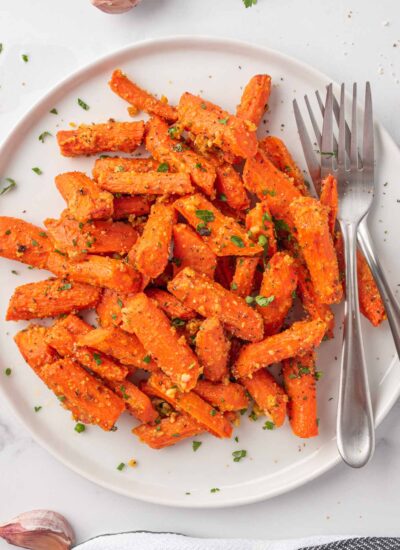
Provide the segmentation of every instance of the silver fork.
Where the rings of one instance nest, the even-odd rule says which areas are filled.
[[[374,188],[374,154],[372,104],[370,85],[366,84],[364,119],[362,167],[359,163],[357,132],[357,85],[353,85],[353,97],[351,130],[346,126],[345,113],[345,89],[342,83],[338,119],[339,132],[337,142],[333,134],[334,99],[332,85],[328,86],[325,106],[323,110],[323,126],[321,135],[307,97],[306,103],[321,152],[321,163],[317,160],[296,100],[294,108],[300,136],[311,177],[317,184],[330,173],[335,175],[338,183],[339,201],[338,219],[343,234],[345,253],[346,296],[342,355],[337,424],[337,443],[339,451],[344,461],[352,467],[363,467],[372,456],[374,449],[374,425],[360,322],[357,275],[356,252],[357,234],[361,221],[365,218],[372,203]],[[350,161],[346,163],[346,149]],[[334,163],[334,152],[338,162]]]

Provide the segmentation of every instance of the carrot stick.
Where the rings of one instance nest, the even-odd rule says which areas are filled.
[[[151,115],[159,116],[169,121],[174,122],[177,118],[177,113],[175,108],[170,106],[166,101],[159,100],[130,80],[128,78],[119,68],[113,71],[109,84],[112,91],[113,91],[123,99],[132,105],[138,110],[144,111]]]
[[[215,382],[219,382],[228,378],[229,373],[227,364],[230,350],[230,344],[224,333],[222,325],[217,318],[210,317],[204,320],[200,326],[199,331],[197,332],[195,341],[196,345],[196,353],[199,359],[200,363],[204,370],[204,377],[208,380]]]
[[[180,198],[174,203],[174,207],[180,212],[202,237],[204,241],[212,250],[218,256],[227,256],[232,255],[249,256],[253,256],[262,252],[263,248],[250,240],[245,230],[232,218],[225,216],[206,199],[200,194],[195,194],[187,197]]]
[[[105,152],[120,152],[131,153],[137,149],[143,140],[145,126],[143,121],[137,122],[111,122],[100,124],[86,125],[82,124],[76,130],[62,130],[57,132],[57,139],[61,154],[67,157],[72,157],[86,155],[90,155]]]
[[[122,309],[130,295],[123,293],[114,291],[105,287],[96,308],[96,313],[97,313],[99,322],[102,328],[110,328],[117,327],[122,324]]]
[[[35,226],[20,219],[6,216],[0,216],[0,256],[13,260],[19,261],[38,268],[45,268],[47,261],[48,255],[53,248],[46,232],[40,228]]]
[[[266,201],[258,202],[248,213],[247,212],[245,223],[251,239],[258,243],[262,243],[264,250],[264,254],[266,257],[270,257],[277,252],[277,245],[274,222]]]
[[[127,254],[137,240],[138,236],[137,232],[130,224],[121,222],[101,221],[95,221],[84,224],[66,216],[62,216],[59,220],[53,219],[46,219],[44,223],[47,229],[50,239],[57,250],[65,252],[73,259],[83,259],[88,253],[95,254]]]
[[[327,209],[316,200],[310,197],[302,197],[292,202],[289,209],[297,231],[297,240],[305,260],[317,295],[322,303],[330,304],[340,302],[343,294],[339,276],[339,271],[337,259],[331,236],[329,230]]]
[[[193,192],[193,188],[191,184],[190,175],[183,173],[165,173],[155,171],[146,173],[130,172],[120,172],[111,174],[98,184],[101,188],[113,193],[139,194],[146,195],[166,195],[170,194],[183,195]]]
[[[132,172],[145,173],[156,170],[159,166],[159,162],[152,158],[137,158],[115,157],[105,157],[96,159],[92,172],[93,179],[99,183],[100,183],[106,179],[112,174],[122,172]]]
[[[258,126],[265,111],[268,103],[271,89],[271,76],[264,74],[260,74],[252,77],[246,86],[243,92],[240,103],[237,108],[236,114],[239,118],[250,121]]]
[[[123,399],[127,411],[141,422],[154,422],[158,416],[158,412],[155,410],[149,397],[144,393],[134,384],[128,381],[123,381],[123,383],[115,381],[113,382],[107,382],[110,387],[119,397]]]
[[[155,197],[149,196],[142,196],[128,196],[114,197],[113,205],[114,205],[113,219],[117,220],[130,217],[128,216],[141,216],[149,214],[152,202]]]
[[[334,235],[336,220],[338,209],[338,197],[337,182],[335,178],[331,175],[330,175],[321,182],[321,189],[320,200],[321,204],[328,208],[328,222],[330,231],[332,236]]]
[[[175,444],[185,439],[202,433],[205,429],[199,423],[190,416],[183,413],[162,419],[159,424],[153,425],[143,424],[133,429],[131,432],[138,436],[141,441],[154,449],[161,449]]]
[[[196,357],[184,339],[179,337],[174,327],[172,327],[168,319],[152,300],[143,293],[139,293],[128,301],[123,311],[123,329],[136,334],[144,347],[154,358],[160,367],[182,391],[188,391],[194,387],[200,373],[200,368]]]
[[[254,278],[257,266],[259,262],[259,258],[255,257],[241,258],[239,256],[236,260],[235,272],[230,287],[232,292],[243,298],[250,295],[252,291],[254,282]]]
[[[282,327],[284,321],[293,303],[293,299],[297,286],[297,271],[295,261],[290,255],[284,252],[277,252],[271,259],[268,264],[267,268],[264,272],[259,294],[267,300],[260,300],[257,309],[264,319],[264,331],[265,335],[269,335],[276,334]]]
[[[189,267],[200,273],[203,273],[213,279],[217,261],[214,252],[208,247],[197,233],[185,224],[174,224],[173,230],[175,273],[186,267]]]
[[[50,317],[94,307],[100,299],[100,289],[95,287],[80,283],[72,282],[61,279],[52,278],[47,280],[34,283],[29,283],[16,288],[9,302],[6,319],[14,321]]]
[[[223,110],[218,106],[207,101],[198,96],[185,92],[181,97],[178,106],[178,118],[179,124],[196,136],[199,135],[206,140],[210,147],[214,146],[218,147],[224,151],[243,158],[248,158],[254,156],[257,150],[256,125],[249,121],[245,121]]]
[[[283,141],[275,136],[268,136],[259,142],[259,148],[265,153],[268,158],[277,169],[285,173],[293,182],[302,195],[307,195],[308,193],[303,174],[295,162]]]
[[[189,174],[193,184],[198,186],[201,190],[213,199],[215,195],[214,183],[216,178],[216,172],[214,166],[203,156],[189,149],[185,143],[171,137],[167,124],[162,120],[158,118],[152,118],[147,122],[146,129],[146,148],[154,158],[161,163],[166,164],[175,171]]]
[[[158,368],[156,363],[147,352],[139,340],[134,334],[130,334],[118,328],[96,328],[78,337],[77,346],[89,347],[99,351],[116,359],[122,364],[152,372]]]
[[[262,368],[253,373],[252,377],[242,379],[241,382],[250,394],[259,408],[269,417],[270,417],[276,428],[281,427],[285,420],[288,397],[282,387],[276,382],[274,378],[266,369]]]
[[[45,340],[47,328],[39,325],[30,324],[27,328],[20,331],[13,337],[18,347],[20,352],[25,360],[38,376],[41,369],[45,364],[55,362],[59,357],[57,352],[48,345]]]
[[[230,437],[232,432],[232,427],[220,412],[218,412],[198,395],[192,391],[185,393],[181,392],[175,388],[172,381],[168,377],[161,373],[153,373],[150,377],[147,383],[157,396],[163,399],[169,403],[179,411],[187,413],[214,435],[220,438]]]
[[[152,299],[156,301],[158,306],[166,313],[169,318],[173,319],[178,318],[183,320],[187,320],[192,319],[196,316],[196,312],[187,307],[183,304],[174,296],[168,292],[164,290],[155,288],[150,289],[146,290],[145,294]]]
[[[289,419],[293,433],[297,436],[303,438],[308,438],[318,436],[317,402],[316,397],[315,360],[315,352],[310,352],[306,354],[283,361],[283,375],[285,388],[289,397],[288,410]]]
[[[262,317],[246,303],[243,299],[224,288],[204,275],[197,273],[189,268],[184,268],[168,285],[168,290],[178,298],[185,305],[193,309],[203,316],[208,317],[216,317],[236,336],[245,340],[256,341],[260,340],[263,336],[263,328]]]
[[[249,402],[244,387],[239,384],[230,382],[226,383],[216,383],[205,380],[199,380],[193,391],[203,399],[222,412],[229,411],[237,411],[247,409]]]
[[[168,263],[169,249],[172,237],[172,228],[175,221],[175,214],[172,208],[161,203],[158,203],[153,205],[142,235],[137,246],[135,255],[136,265],[139,271],[148,277],[155,278],[163,272]]]
[[[80,282],[104,287],[123,292],[136,292],[141,288],[142,282],[142,278],[139,272],[135,270],[132,266],[120,260],[94,255],[90,255],[83,261],[73,263],[60,253],[51,253],[48,259],[47,268],[58,276],[67,278],[75,282]]]
[[[320,319],[315,320],[295,322],[290,328],[276,335],[270,336],[260,342],[247,345],[243,347],[234,366],[233,371],[236,378],[250,377],[253,373],[263,367],[306,352],[318,346],[320,343],[326,331],[326,324]]]
[[[100,190],[96,184],[82,172],[67,172],[56,176],[55,180],[56,186],[66,202],[71,215],[80,222],[86,222],[91,219],[106,219],[112,216],[113,212],[113,197],[109,192]]]
[[[241,210],[248,208],[250,203],[244,187],[242,179],[239,173],[229,163],[224,163],[223,165],[216,167],[217,178],[216,182],[216,186],[219,198],[225,200],[230,207]]]

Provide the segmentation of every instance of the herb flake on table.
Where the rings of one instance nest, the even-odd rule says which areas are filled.
[[[42,143],[44,143],[46,138],[52,136],[51,132],[45,131],[41,133],[38,138]]]
[[[7,376],[10,376],[12,372],[12,369],[11,368],[7,368],[4,370],[4,374]]]
[[[74,430],[78,433],[80,433],[84,432],[86,428],[84,424],[81,423],[77,423],[75,426]]]
[[[78,101],[78,105],[83,109],[86,110],[86,111],[90,109],[89,105],[84,101],[80,98],[78,98],[77,103]]]
[[[192,444],[193,451],[196,452],[202,444],[202,442],[198,441],[193,441]]]
[[[38,175],[42,175],[43,173],[43,171],[38,167],[34,167],[33,166],[32,171]]]
[[[0,195],[6,194],[7,193],[17,186],[16,181],[11,178],[5,178],[5,181],[8,182],[8,185],[7,185],[0,190]]]
[[[34,406],[34,410],[35,412],[39,412],[42,408],[42,406]]]
[[[21,56],[22,60],[26,63],[29,61],[29,56],[26,54],[22,54]]]
[[[275,429],[275,424],[271,421],[266,421],[263,426],[263,430],[271,430]]]
[[[49,112],[52,114],[56,115],[58,114],[58,110],[56,108],[52,108]]]
[[[169,171],[169,164],[165,162],[164,163],[160,163],[157,169],[157,172],[165,173]]]
[[[251,6],[256,5],[258,0],[242,0],[245,7],[246,8],[253,7]]]
[[[235,462],[239,462],[248,455],[246,450],[239,450],[237,451],[233,451],[232,454],[234,463]]]
[[[122,462],[117,466],[116,470],[117,469],[119,471],[125,470],[124,469],[126,466],[126,464]]]
[[[218,488],[211,488],[210,491],[211,493],[215,493],[220,492],[220,489]]]

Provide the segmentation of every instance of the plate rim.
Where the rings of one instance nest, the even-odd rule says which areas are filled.
[[[65,77],[57,82],[24,112],[8,134],[0,144],[0,161],[13,145],[13,141],[25,129],[29,129],[33,122],[38,111],[42,109],[53,96],[68,89],[78,83],[89,72],[106,64],[115,58],[146,48],[186,44],[191,43],[197,46],[205,45],[209,47],[213,44],[219,47],[243,49],[247,52],[260,53],[273,56],[306,71],[318,79],[338,86],[337,82],[329,78],[326,74],[303,61],[273,48],[241,40],[205,35],[197,35],[193,36],[184,34],[146,39],[131,43],[99,57],[71,72]],[[52,447],[43,436],[36,432],[22,413],[14,406],[12,398],[8,394],[7,390],[0,386],[0,392],[11,411],[38,444],[64,465],[74,472],[93,483],[113,492],[137,500],[170,507],[200,509],[226,508],[254,503],[269,499],[291,491],[314,480],[331,469],[340,462],[340,455],[335,456],[313,471],[311,475],[284,483],[279,488],[271,489],[267,494],[234,496],[234,499],[225,500],[220,492],[219,498],[212,502],[202,502],[168,499],[158,496],[137,494],[133,495],[131,490],[120,487],[115,487],[113,483],[101,479],[82,469],[62,453],[62,451]],[[381,408],[375,419],[375,427],[379,426],[400,396],[400,384],[397,389]],[[396,143],[383,125],[375,120],[375,124],[384,138],[397,148]],[[395,357],[388,368],[395,368],[395,363],[399,364],[399,358]]]

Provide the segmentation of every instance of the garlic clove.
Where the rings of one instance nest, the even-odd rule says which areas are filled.
[[[72,529],[70,525],[64,517],[56,512],[45,510],[34,510],[19,515],[6,524],[0,526],[0,537],[13,545],[34,550],[69,550],[75,542],[75,537]]]
[[[123,13],[128,11],[132,8],[139,4],[140,0],[91,0],[92,4],[96,7],[105,12],[111,14],[116,14]]]

